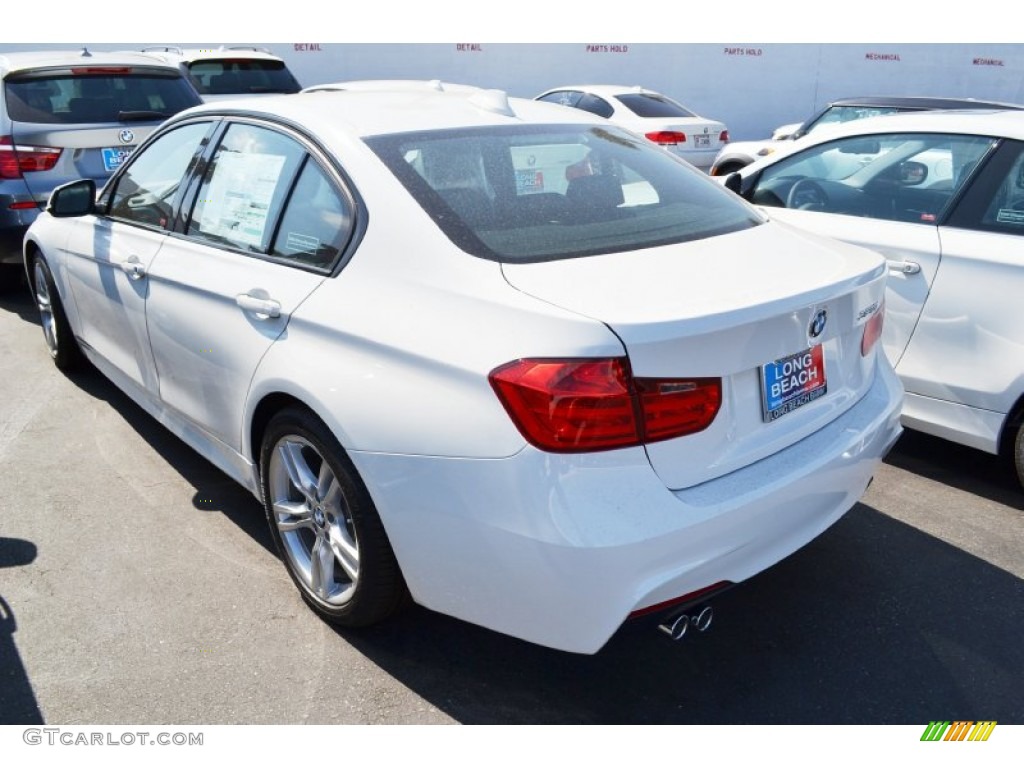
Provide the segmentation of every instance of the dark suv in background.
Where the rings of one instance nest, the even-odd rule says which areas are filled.
[[[77,52],[17,52],[0,55],[0,255],[0,292],[21,281],[23,236],[56,185],[88,177],[101,186],[143,139],[162,122],[183,109],[202,103],[199,94],[175,66],[159,62],[141,53],[100,53],[83,49]]]

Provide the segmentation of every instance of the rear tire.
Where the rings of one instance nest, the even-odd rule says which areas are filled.
[[[38,308],[45,341],[51,357],[57,368],[65,372],[77,369],[83,361],[83,356],[69,324],[51,272],[44,258],[39,252],[32,257],[32,291]]]
[[[407,587],[374,503],[345,451],[324,423],[307,410],[291,407],[276,414],[268,423],[262,443],[260,459],[262,494],[270,530],[284,565],[306,602],[324,619],[340,626],[357,627],[378,623],[402,608],[409,601]]]

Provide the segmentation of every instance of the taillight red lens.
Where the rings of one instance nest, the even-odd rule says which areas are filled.
[[[885,307],[883,301],[876,312],[867,322],[864,327],[861,345],[861,352],[862,356],[866,356],[872,349],[881,336],[884,322]]]
[[[553,452],[583,452],[625,447],[681,436],[702,430],[713,421],[721,402],[721,381],[716,379],[674,380],[633,378],[626,357],[593,360],[522,359],[493,370],[488,379],[516,426],[528,441],[539,448]]]
[[[705,429],[714,419],[721,405],[721,379],[697,379],[680,381],[661,379],[635,379],[643,414],[645,443],[668,439],[694,433]]]
[[[728,130],[722,130],[719,137],[720,142],[725,143],[729,143],[730,139]]]
[[[57,148],[18,144],[14,145],[11,136],[0,136],[0,178],[12,179],[21,178],[23,173],[50,170],[56,165],[62,150]]]
[[[686,142],[686,137],[685,133],[677,131],[656,131],[644,134],[647,139],[658,144],[667,145],[677,144]]]

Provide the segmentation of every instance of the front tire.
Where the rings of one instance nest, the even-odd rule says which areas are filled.
[[[349,458],[328,428],[309,411],[288,407],[269,421],[262,443],[260,460],[262,493],[271,534],[291,578],[308,604],[322,617],[332,623],[349,627],[367,626],[382,621],[403,606],[408,598],[407,589],[377,510]]]
[[[83,356],[69,324],[51,272],[42,255],[36,252],[32,261],[32,290],[40,316],[40,320],[46,344],[51,357],[58,369],[67,372],[77,368],[82,364]]]

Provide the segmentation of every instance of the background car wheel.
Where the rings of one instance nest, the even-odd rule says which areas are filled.
[[[40,320],[45,341],[51,357],[58,368],[64,371],[74,370],[81,364],[83,356],[68,322],[50,270],[41,254],[36,253],[33,259],[33,293],[40,316]]]
[[[1024,486],[1024,421],[1018,427],[1014,447],[1014,457],[1016,470],[1019,482]]]
[[[0,294],[9,294],[21,287],[24,281],[24,268],[19,265],[4,264],[0,266]]]
[[[345,626],[367,626],[387,618],[408,601],[408,592],[379,515],[361,479],[339,443],[320,420],[305,410],[290,407],[274,416],[268,424],[262,444],[260,462],[264,503],[272,536],[290,575],[305,599],[326,621]]]

